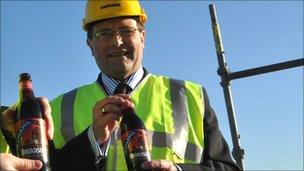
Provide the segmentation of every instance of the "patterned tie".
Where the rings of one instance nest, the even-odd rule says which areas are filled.
[[[132,90],[132,88],[128,85],[125,83],[120,83],[115,89],[113,94],[121,94],[119,93],[125,94],[129,94]]]

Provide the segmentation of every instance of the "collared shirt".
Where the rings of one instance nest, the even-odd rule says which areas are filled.
[[[91,144],[91,148],[92,148],[95,154],[96,160],[101,156],[101,157],[105,157],[107,156],[107,152],[109,147],[110,141],[107,141],[103,144],[98,144],[92,130],[92,124],[89,128],[87,133]],[[107,95],[111,95],[113,94],[116,87],[121,82],[115,79],[108,76],[101,72],[101,79],[106,92],[109,94]],[[139,83],[143,77],[144,75],[144,71],[142,65],[139,69],[123,82],[127,84],[132,88],[133,90]]]
[[[109,95],[111,95],[113,94],[115,89],[119,83],[121,83],[120,81],[116,80],[115,79],[108,76],[103,73],[101,73],[101,77],[104,87]],[[136,86],[141,80],[144,74],[144,71],[142,67],[141,66],[139,70],[133,74],[126,80],[123,82],[126,83],[128,85],[129,85],[133,90]]]

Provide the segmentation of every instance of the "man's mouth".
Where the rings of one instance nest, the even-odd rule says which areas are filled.
[[[108,54],[109,57],[118,57],[127,56],[128,53],[129,55],[129,52],[125,50],[121,50],[123,51],[119,51]]]

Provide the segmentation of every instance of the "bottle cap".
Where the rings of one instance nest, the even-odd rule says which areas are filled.
[[[31,82],[31,77],[29,73],[23,73],[19,75],[19,83],[21,81],[30,80]]]

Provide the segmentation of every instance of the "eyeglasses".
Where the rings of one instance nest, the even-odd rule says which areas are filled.
[[[112,39],[115,35],[119,35],[123,38],[129,38],[134,35],[137,30],[139,31],[143,31],[142,30],[135,28],[131,27],[127,27],[129,28],[123,28],[116,30],[112,31],[114,30],[102,30],[94,33],[95,38],[101,40],[108,40]]]

